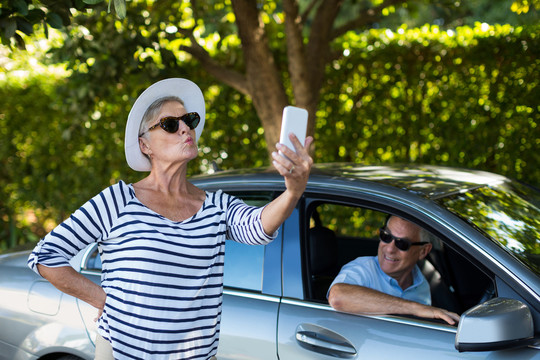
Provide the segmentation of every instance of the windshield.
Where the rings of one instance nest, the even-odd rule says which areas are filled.
[[[475,225],[490,238],[504,247],[518,258],[534,272],[540,276],[540,192],[528,186],[515,182],[505,182],[494,186],[478,188],[468,192],[438,199],[437,201],[456,214]]]

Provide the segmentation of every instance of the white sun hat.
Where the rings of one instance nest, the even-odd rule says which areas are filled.
[[[151,171],[151,164],[149,160],[141,151],[139,145],[139,130],[142,119],[149,106],[155,101],[164,97],[171,96],[175,96],[181,99],[187,112],[197,112],[200,116],[200,121],[198,125],[195,129],[197,142],[202,132],[205,122],[205,104],[203,94],[199,87],[193,82],[189,80],[181,78],[169,78],[155,83],[146,89],[136,100],[128,116],[125,134],[125,152],[127,163],[133,170],[140,171]]]

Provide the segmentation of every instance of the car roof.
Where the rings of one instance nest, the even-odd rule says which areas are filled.
[[[402,164],[380,165],[366,165],[346,163],[327,163],[325,164],[314,164],[310,176],[310,182],[308,186],[317,183],[334,183],[334,184],[356,182],[362,183],[373,182],[407,191],[431,199],[448,196],[452,194],[466,192],[481,187],[494,185],[509,181],[505,176],[483,171],[443,166]],[[193,179],[212,182],[217,181],[227,182],[237,178],[257,182],[261,181],[282,182],[282,177],[272,168],[257,168],[253,169],[247,169],[219,171],[211,175],[204,175],[193,177]]]

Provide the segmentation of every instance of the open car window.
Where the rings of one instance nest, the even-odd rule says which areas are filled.
[[[309,204],[306,211],[307,227],[305,262],[308,300],[327,304],[326,296],[330,285],[343,266],[358,257],[377,255],[379,228],[383,226],[389,214],[384,212],[350,205],[333,203],[326,201],[316,201]],[[432,250],[426,259],[417,263],[430,286],[432,305],[452,311],[460,314],[471,307],[489,299],[495,295],[492,279],[458,250],[446,244],[444,240],[432,234],[429,237],[433,246]]]

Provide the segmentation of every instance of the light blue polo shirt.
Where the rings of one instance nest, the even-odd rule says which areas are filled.
[[[431,306],[431,297],[429,284],[416,264],[412,272],[413,280],[413,284],[404,291],[395,279],[384,273],[380,267],[377,256],[372,257],[359,257],[343,266],[341,270],[332,283],[330,288],[337,283],[344,283],[354,285],[358,285],[366,287],[397,297]]]

